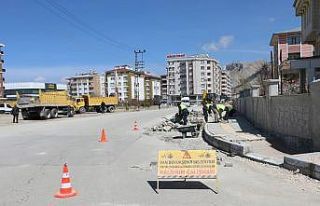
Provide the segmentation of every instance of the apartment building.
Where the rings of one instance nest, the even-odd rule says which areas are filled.
[[[230,76],[229,71],[226,70],[222,70],[221,73],[221,96],[230,97],[231,97],[232,93],[232,87],[231,80]]]
[[[167,80],[167,75],[162,75],[160,76],[161,80],[161,96],[162,102],[167,102],[168,98],[167,91],[168,87]]]
[[[189,96],[191,101],[194,102],[200,103],[204,91],[208,92],[209,94],[221,96],[221,87],[220,82],[221,68],[218,61],[206,54],[192,55],[188,56],[184,54],[171,54],[167,56],[167,85],[168,103],[176,103],[180,101],[181,97],[185,96]]]
[[[5,79],[3,73],[4,75],[5,69],[3,67],[4,62],[3,58],[4,54],[3,50],[2,50],[5,45],[0,43],[0,98],[3,97],[4,93],[4,89],[5,89],[4,85]]]
[[[320,4],[319,0],[295,0],[294,4],[296,15],[301,17],[301,33],[300,38],[301,44],[305,45],[307,44],[312,45],[312,53],[310,51],[307,51],[308,55],[300,55],[300,58],[287,59],[287,61],[283,61],[280,66],[281,76],[281,93],[284,94],[300,93],[304,93],[309,91],[309,87],[311,82],[317,79],[320,79],[320,54],[319,50],[320,36]],[[304,49],[311,49],[308,47]]]
[[[108,96],[118,95],[120,101],[124,102],[128,102],[130,103],[137,100],[142,101],[147,101],[151,102],[156,96],[160,96],[161,92],[160,91],[160,77],[158,77],[149,73],[143,72],[137,72],[133,70],[130,66],[126,65],[121,65],[119,66],[115,66],[111,71],[106,71],[105,75],[106,83],[106,91]],[[137,91],[135,85],[136,81],[136,76],[138,79],[138,89]]]
[[[105,88],[105,84],[104,75],[100,75],[100,74],[94,71],[89,71],[91,72],[78,74],[77,75],[67,78],[68,82],[68,90],[70,95],[75,96],[89,95],[94,96],[105,96],[106,93]]]
[[[315,56],[320,56],[320,1],[318,0],[295,0],[294,3],[295,11],[297,16],[301,17],[302,38],[302,42],[304,43],[311,44],[315,47]]]
[[[145,77],[144,81],[145,89],[145,100],[152,100],[156,98],[157,98],[158,101],[160,99],[161,91],[161,78],[157,76],[153,75],[149,73],[144,73],[144,77]]]
[[[313,56],[314,49],[312,45],[306,44],[302,44],[301,39],[301,28],[299,27],[300,28],[295,28],[290,30],[278,32],[273,34],[269,45],[273,47],[273,78],[279,78],[281,64],[285,61],[289,60],[293,60],[305,57],[309,57]]]

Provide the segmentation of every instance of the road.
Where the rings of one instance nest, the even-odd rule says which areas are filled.
[[[220,153],[221,163],[218,168],[219,181],[220,185],[218,195],[214,191],[215,181],[210,180],[179,182],[161,182],[162,189],[157,193],[155,192],[156,168],[149,163],[156,161],[157,153],[160,149],[211,149],[201,138],[193,139],[166,139],[162,133],[153,133],[147,130],[162,119],[161,117],[174,113],[176,109],[166,109],[162,110],[92,115],[86,117],[64,118],[46,121],[32,121],[28,123],[0,126],[0,206],[28,205],[33,206],[47,205],[51,206],[72,205],[78,206],[141,205],[273,205],[319,205],[320,199],[320,183],[299,174],[295,175],[291,172],[275,167],[265,165],[236,157],[229,157]],[[52,196],[59,190],[62,171],[62,166],[64,162],[68,163],[72,179],[72,186],[79,192],[78,196],[67,199],[57,199]],[[98,139],[102,128],[106,129],[109,142],[103,144],[99,143]],[[140,128],[138,132],[132,131],[133,121],[137,121]],[[225,163],[231,163],[233,167],[224,167]]]

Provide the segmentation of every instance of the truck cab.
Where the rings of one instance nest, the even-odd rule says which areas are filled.
[[[86,105],[85,101],[83,97],[77,97],[75,98],[74,99],[74,103],[75,111],[79,113],[85,113],[87,111],[86,106]]]

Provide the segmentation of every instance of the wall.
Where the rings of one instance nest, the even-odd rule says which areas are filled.
[[[289,151],[302,152],[320,151],[320,104],[320,81],[312,83],[311,88],[311,94],[306,94],[287,96],[263,97],[251,97],[239,98],[236,104],[237,110],[241,113],[256,127],[272,134],[278,138],[286,146]]]

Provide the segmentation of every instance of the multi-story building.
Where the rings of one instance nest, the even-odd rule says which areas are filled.
[[[298,59],[304,57],[309,57],[313,56],[313,52],[314,50],[312,45],[306,44],[302,44],[301,41],[301,31],[300,26],[299,28],[295,28],[287,31],[283,31],[279,32],[273,34],[269,45],[273,47],[273,78],[279,78],[280,72],[280,67],[283,61],[290,60]]]
[[[120,101],[124,102],[128,102],[137,101],[138,98],[140,102],[141,101],[149,101],[153,100],[156,96],[160,96],[160,78],[156,76],[149,73],[143,72],[135,72],[130,66],[126,65],[121,65],[119,66],[115,66],[112,70],[105,72],[106,86],[106,91],[108,96],[117,95]],[[136,77],[138,78],[138,87],[135,87]],[[138,88],[138,92],[136,89]]]
[[[301,18],[302,38],[302,42],[314,45],[315,49],[315,56],[320,56],[320,1],[318,0],[295,0],[294,5],[296,12],[296,16],[300,16]]]
[[[106,93],[105,88],[105,84],[104,75],[100,75],[100,74],[94,71],[91,71],[87,73],[83,73],[67,78],[68,82],[68,88],[70,95],[75,96],[80,96],[88,94],[88,95],[95,96],[105,96]]]
[[[20,95],[25,94],[23,95],[38,96],[41,91],[67,91],[67,85],[63,84],[48,83],[30,82],[16,82],[14,83],[5,83],[5,86],[4,97],[8,99],[9,100],[16,100],[17,96],[17,92]]]
[[[145,93],[145,100],[152,100],[156,98],[158,99],[156,100],[160,100],[161,90],[161,81],[160,77],[153,75],[149,73],[144,73],[144,77]]]
[[[5,71],[5,69],[3,67],[4,60],[3,59],[4,51],[3,53],[2,49],[4,46],[5,45],[0,43],[0,98],[3,97],[4,93],[4,88],[5,90],[4,83],[5,80],[3,74]]]
[[[204,54],[188,56],[184,54],[174,54],[170,55],[167,55],[167,85],[168,103],[176,103],[180,101],[181,97],[186,96],[190,97],[190,101],[199,103],[201,101],[203,93],[206,92],[213,95],[221,95],[220,74],[221,68],[218,61],[208,55]]]
[[[161,80],[161,96],[162,102],[167,102],[168,98],[167,91],[168,87],[167,82],[167,75],[162,75],[160,76]]]
[[[230,75],[228,70],[222,70],[221,73],[221,96],[231,97],[232,92],[232,88]]]
[[[281,93],[285,94],[300,93],[308,92],[310,84],[313,80],[320,79],[320,54],[319,50],[320,46],[320,4],[319,0],[295,0],[294,5],[296,12],[296,16],[301,16],[301,34],[299,40],[303,45],[308,44],[312,45],[312,52],[309,51],[311,46],[301,50],[307,50],[308,55],[300,55],[300,58],[292,58],[282,62],[280,66],[281,78]]]

